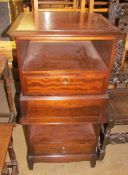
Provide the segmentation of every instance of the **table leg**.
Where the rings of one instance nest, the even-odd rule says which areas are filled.
[[[15,154],[13,147],[13,140],[11,137],[10,143],[8,149],[9,156],[11,161],[12,175],[17,175],[19,171],[18,170],[18,165]]]

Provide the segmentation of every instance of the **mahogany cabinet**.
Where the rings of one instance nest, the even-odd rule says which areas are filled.
[[[79,12],[40,12],[37,21],[33,21],[34,17],[32,13],[21,14],[13,25],[9,32],[10,35],[16,39],[17,51],[21,85],[21,94],[20,98],[21,110],[21,123],[24,127],[25,134],[28,151],[27,157],[29,169],[33,169],[33,163],[38,162],[61,162],[82,161],[87,160],[91,162],[91,166],[94,167],[97,159],[97,148],[101,124],[107,122],[106,112],[107,113],[108,98],[106,91],[108,81],[111,70],[115,48],[116,39],[120,36],[119,30],[114,27],[102,16],[98,14],[93,14],[89,15],[84,13],[80,14]]]

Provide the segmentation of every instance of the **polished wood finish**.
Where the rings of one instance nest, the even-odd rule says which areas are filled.
[[[115,43],[120,34],[116,28],[112,27],[105,18],[97,14],[90,15],[76,12],[39,12],[37,21],[33,21],[32,14],[21,14],[10,30],[9,33],[16,39],[19,68],[21,83],[21,91],[22,91],[20,99],[21,109],[21,119],[20,121],[23,126],[25,134],[27,146],[27,159],[29,168],[33,170],[33,164],[37,162],[60,162],[81,161],[86,160],[90,161],[92,167],[95,166],[97,158],[97,147],[101,124],[107,122],[107,117],[106,117],[108,102],[108,97],[106,94],[106,89],[108,80],[112,65],[114,52]],[[28,28],[24,28],[27,21],[29,18]]]
[[[105,116],[107,110],[106,107],[108,104],[108,99],[107,95],[103,95],[101,96],[97,95],[93,96],[94,95],[90,95],[86,96],[81,96],[53,97],[46,97],[48,96],[42,97],[29,97],[21,96],[20,101],[21,105],[22,119],[23,120],[27,122],[27,119],[33,121],[36,115],[36,121],[39,122],[39,121],[43,123],[50,123],[54,121],[56,123],[62,122],[65,123],[68,121],[68,123],[73,123],[90,122],[100,122],[104,119],[100,116]]]
[[[96,139],[92,126],[92,125],[81,124],[81,125],[74,124],[69,125],[65,124],[60,124],[58,125],[45,125],[43,128],[40,124],[40,126],[31,126],[30,135],[30,148],[33,153],[33,154],[38,155],[42,154],[45,155],[50,155],[48,154],[55,155],[57,159],[58,155],[83,154],[94,152],[95,154],[95,149]],[[51,133],[50,135],[48,134]]]
[[[12,138],[13,124],[0,124],[0,151],[1,149],[0,154],[0,174],[3,175],[7,175],[11,174],[9,172],[9,168],[13,169],[12,170],[11,175],[17,175],[18,173],[18,168],[16,159],[14,149],[13,151]],[[10,162],[6,162],[6,158],[7,152],[8,152],[10,160]]]
[[[32,40],[45,41],[74,41],[99,40],[114,40],[118,37],[122,37],[121,36],[119,31],[120,30],[110,24],[107,19],[105,19],[102,15],[98,14],[91,14],[75,12],[39,12],[38,19],[37,18],[38,22],[37,24],[33,19],[33,14],[31,13],[21,13],[17,18],[17,19],[9,30],[8,33],[9,34],[13,37],[21,38],[22,40],[16,42],[24,43],[24,40],[30,40],[30,37],[32,37]],[[48,25],[46,22],[47,17],[48,19]]]
[[[98,54],[96,50],[93,45],[93,42],[86,41],[84,42],[79,42],[75,43],[71,42],[67,42],[61,43],[63,42],[52,43],[52,47],[50,43],[38,43],[34,42],[30,43],[28,49],[23,67],[22,80],[23,84],[22,89],[23,94],[26,95],[69,95],[92,94],[97,94],[104,93],[106,88],[105,86],[107,79],[107,68],[106,66]],[[32,54],[34,48],[36,55]],[[60,50],[61,51],[57,51],[59,46]],[[38,56],[38,62],[36,59]],[[102,69],[102,74],[100,73]],[[63,50],[61,49],[66,48]],[[82,69],[82,74],[81,72]],[[53,73],[54,70],[54,75]],[[68,70],[68,75],[67,73]],[[43,92],[42,90],[43,87]]]

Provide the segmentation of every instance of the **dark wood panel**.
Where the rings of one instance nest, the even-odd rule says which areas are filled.
[[[43,97],[29,97],[21,96],[20,100],[21,102],[21,106],[22,116],[37,120],[43,119],[42,122],[44,121],[55,122],[55,118],[59,121],[63,121],[67,122],[72,120],[73,121],[81,121],[85,122],[90,121],[96,121],[101,120],[102,117],[105,116],[108,104],[108,99],[107,95],[99,96],[79,96],[63,97]]]
[[[77,117],[73,118],[69,117],[71,118],[66,117],[68,118],[62,117],[48,117],[40,118],[36,118],[36,116],[33,118],[27,118],[23,117],[20,119],[20,123],[23,125],[29,125],[33,124],[37,125],[38,124],[42,125],[51,124],[77,124],[85,123],[86,124],[91,122],[93,124],[94,122],[94,124],[98,123],[96,124],[106,123],[108,122],[108,118],[106,116],[102,116],[101,114],[100,119],[100,120],[95,119],[90,117],[91,116],[85,117]]]
[[[96,42],[98,41],[93,41],[93,43],[95,47],[95,48],[99,54],[102,58],[106,66],[110,68],[110,69],[112,68],[113,60],[115,52],[115,43],[117,43],[113,40],[109,40],[107,41],[100,41]]]
[[[63,39],[63,36],[67,36],[71,39],[71,36],[79,37],[79,36],[83,37],[86,36],[86,38],[92,37],[93,39],[97,37],[108,39],[111,37],[111,38],[115,39],[119,36],[121,35],[120,31],[111,25],[103,16],[99,14],[95,14],[89,15],[86,13],[80,14],[82,13],[76,12],[41,12],[39,16],[38,22],[39,26],[31,25],[27,28],[22,26],[26,26],[26,23],[28,23],[28,17],[31,24],[33,24],[33,14],[31,13],[26,13],[19,15],[19,16],[9,31],[9,34],[14,37],[30,39],[30,37],[32,41],[34,39],[38,40],[46,38],[49,39],[50,35],[52,38],[50,39]],[[50,23],[50,25],[47,24],[45,18],[46,20],[46,16],[48,16],[48,20]],[[22,24],[21,26],[21,22],[22,20]],[[33,26],[33,31],[32,29]]]
[[[107,67],[102,60],[93,43],[93,41],[76,41],[78,42],[69,41],[59,42],[61,41],[51,42],[47,42],[41,41],[43,42],[38,42],[30,41],[26,52],[26,56],[23,67],[23,70],[27,72],[28,71],[36,71],[39,73],[40,71],[44,73],[43,70],[47,74],[48,71],[55,71],[59,73],[58,71],[62,70],[68,73],[70,73],[69,71],[75,70],[79,72],[80,71],[84,70],[85,71],[89,70],[94,71],[107,71]],[[96,43],[102,41],[95,41]],[[110,40],[109,43],[111,43]]]
[[[95,138],[95,134],[93,128],[91,124],[68,124],[56,124],[52,125],[48,124],[46,125],[30,125],[30,140],[33,140],[33,143],[48,142],[62,142],[60,141],[67,142],[73,142],[84,143],[86,141],[92,141],[94,144]]]

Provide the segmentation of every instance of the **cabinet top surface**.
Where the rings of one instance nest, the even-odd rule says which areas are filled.
[[[85,13],[75,12],[40,12],[38,13],[38,17],[34,18],[34,13],[33,15],[30,11],[29,13],[21,13],[12,26],[8,32],[12,37],[25,37],[29,38],[34,37],[55,36],[69,36],[69,37],[73,36],[77,36],[94,37],[94,36],[98,37],[106,37],[110,36],[112,37],[116,37],[121,34],[120,33],[118,29],[110,24],[107,19],[105,19],[102,15],[98,14],[91,14],[89,15]]]

